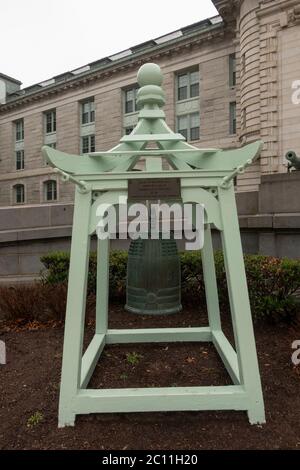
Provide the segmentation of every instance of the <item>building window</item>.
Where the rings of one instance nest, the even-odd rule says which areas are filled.
[[[193,71],[177,74],[177,101],[179,101],[194,98],[199,96],[199,70]]]
[[[236,134],[236,102],[231,102],[230,105],[230,110],[229,108],[230,114],[230,123],[229,130],[230,134]]]
[[[129,126],[125,128],[125,135],[127,135],[131,134],[132,130],[133,132],[134,126]]]
[[[125,92],[124,93],[124,113],[127,114],[137,112],[137,105],[136,101],[138,89],[138,87],[134,87],[123,91]]]
[[[53,201],[57,200],[57,182],[54,180],[49,180],[45,182],[44,183],[44,197],[46,201]]]
[[[242,129],[245,129],[246,125],[246,108],[243,108],[241,111],[241,125]]]
[[[199,113],[193,113],[189,114],[180,116],[177,117],[177,131],[185,137],[187,141],[190,141],[199,140],[200,136],[200,120]]]
[[[93,123],[95,122],[95,107],[93,98],[81,103],[81,125]]]
[[[17,150],[16,153],[16,170],[23,170],[24,168],[24,150]]]
[[[241,55],[241,74],[242,76],[245,72],[246,64],[246,60],[245,53]]]
[[[23,184],[18,184],[13,187],[14,192],[14,202],[17,204],[23,204],[25,201],[25,189]]]
[[[16,141],[23,141],[24,139],[24,121],[25,120],[21,119],[17,121],[16,120],[15,127],[15,133]]]
[[[46,134],[55,133],[56,131],[56,111],[54,110],[50,111],[45,113],[45,130]]]
[[[92,152],[95,152],[95,136],[93,135],[89,135],[87,136],[83,136],[81,139],[81,153],[84,154]]]
[[[236,58],[235,54],[230,54],[229,57],[229,86],[231,87],[235,87],[236,85]]]

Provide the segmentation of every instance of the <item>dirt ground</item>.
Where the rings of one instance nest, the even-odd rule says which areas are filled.
[[[176,449],[300,449],[300,367],[293,366],[291,359],[293,341],[300,338],[300,325],[258,325],[255,329],[257,346],[265,400],[267,423],[261,426],[250,426],[245,412],[189,412],[104,414],[77,416],[75,428],[57,429],[57,415],[63,336],[63,330],[61,326],[13,331],[3,324],[0,339],[6,341],[7,355],[7,365],[0,365],[0,449],[127,449],[155,450]],[[219,358],[211,345],[207,343],[187,343],[179,344],[115,345],[105,348],[89,386],[94,388],[202,385],[214,385],[229,384],[230,380]],[[205,324],[205,314],[192,309],[186,309],[181,313],[164,317],[143,317],[126,313],[120,306],[112,306],[110,314],[110,327],[139,327],[184,326]],[[226,333],[232,338],[227,316],[223,321]],[[85,341],[86,345],[93,334],[92,327],[88,326]]]

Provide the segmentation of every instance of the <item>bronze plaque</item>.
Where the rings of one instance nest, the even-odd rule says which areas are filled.
[[[176,200],[181,198],[181,193],[180,178],[152,178],[148,179],[140,179],[128,180],[128,199],[136,201],[155,200],[164,200],[169,199]]]

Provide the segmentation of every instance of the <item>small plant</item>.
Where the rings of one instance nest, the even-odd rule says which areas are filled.
[[[142,357],[143,356],[138,353],[134,352],[130,353],[127,353],[126,355],[126,359],[129,364],[134,365],[138,364],[140,360]]]
[[[41,412],[37,411],[31,416],[30,417],[27,421],[27,427],[30,428],[34,427],[40,423],[43,419],[43,414]]]
[[[125,373],[123,373],[120,375],[120,379],[124,380],[125,381],[128,377],[129,376]]]

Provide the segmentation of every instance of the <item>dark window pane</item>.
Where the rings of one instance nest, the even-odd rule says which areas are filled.
[[[51,133],[52,131],[51,119],[47,116],[47,120],[46,131],[47,133]]]
[[[81,120],[82,124],[87,124],[91,122],[94,122],[95,118],[94,105],[94,101],[90,100],[83,103],[82,102],[81,109]]]
[[[22,185],[16,185],[14,189],[15,189],[15,202],[19,204],[20,203],[24,203],[24,186]]]
[[[15,125],[16,137],[16,141],[24,140],[24,124],[23,120],[19,120],[21,121],[17,121]]]
[[[196,97],[200,96],[199,95],[199,83],[195,83],[190,86],[190,96],[191,98]]]
[[[235,54],[231,54],[229,57],[229,86],[232,87],[236,86],[236,59]]]
[[[49,133],[56,132],[56,113],[55,111],[51,111],[51,112],[46,113],[46,133]]]
[[[88,116],[88,112],[83,112],[82,115],[82,124],[87,124],[89,121]]]
[[[179,129],[178,132],[184,136],[187,141],[188,136],[187,129]]]
[[[199,127],[193,127],[192,129],[191,127],[190,134],[190,138],[191,142],[193,140],[199,140]]]
[[[45,183],[46,188],[46,200],[49,201],[56,200],[57,198],[57,185],[56,181],[49,181]]]
[[[88,145],[88,137],[83,137],[82,140],[82,153],[88,153],[89,150]]]
[[[129,113],[133,112],[133,100],[129,101],[126,101],[125,106],[125,112],[126,114]]]
[[[230,121],[229,130],[230,134],[236,134],[236,102],[231,102],[230,105]]]
[[[236,72],[233,72],[232,77],[232,86],[236,86]]]
[[[90,152],[95,152],[95,136],[90,136]]]
[[[129,127],[125,128],[125,134],[127,135],[131,134],[132,130],[133,132],[133,127]]]
[[[20,170],[24,169],[24,151],[22,150],[16,152],[16,170]]]
[[[185,87],[179,87],[178,90],[178,98],[179,102],[181,100],[187,99],[187,86],[183,86]]]

